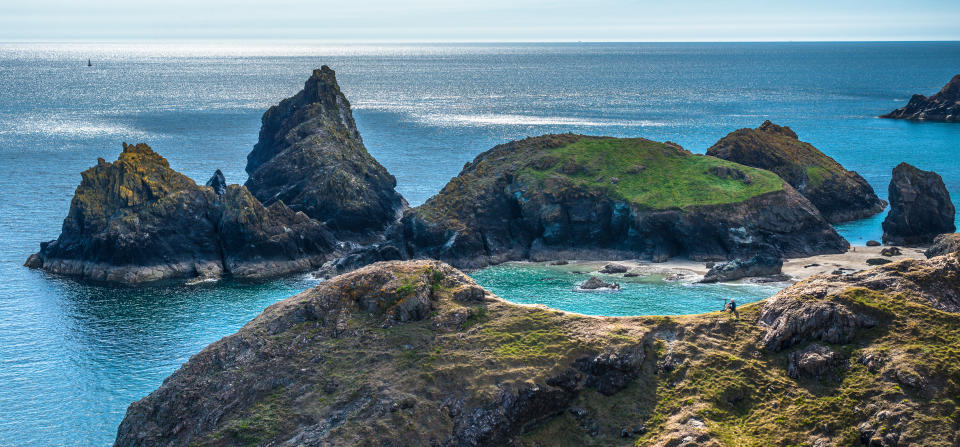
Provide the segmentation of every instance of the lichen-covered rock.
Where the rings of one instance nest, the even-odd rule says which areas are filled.
[[[882,223],[884,243],[900,245],[918,245],[932,242],[937,235],[955,232],[955,209],[948,192],[940,176],[933,171],[924,171],[906,163],[901,163],[894,168],[889,186],[890,212]]]
[[[940,256],[952,253],[960,252],[960,233],[940,234],[934,240],[933,244],[925,252],[925,257],[930,258],[936,256]]]
[[[788,374],[793,378],[798,379],[803,377],[820,379],[834,376],[846,366],[847,359],[841,354],[825,346],[815,343],[813,343],[803,349],[792,352],[788,357]]]
[[[750,277],[756,277],[771,276],[781,274],[783,262],[779,257],[762,253],[745,260],[737,259],[716,265],[708,270],[704,277],[700,282],[704,283],[725,282]]]
[[[396,220],[407,203],[395,190],[396,179],[366,151],[355,123],[349,103],[339,88],[333,70],[324,65],[307,80],[302,91],[272,107],[264,114],[258,142],[248,157],[246,171],[251,175],[245,186],[266,206],[281,200],[290,207],[324,223],[343,238],[349,235],[364,235],[381,231]]]
[[[886,118],[951,122],[960,122],[960,74],[953,77],[940,91],[929,98],[919,94],[913,95],[906,106],[881,116],[881,118]]]
[[[788,257],[843,252],[849,247],[809,201],[773,173],[711,157],[696,155],[675,146],[642,139],[623,139],[565,134],[530,138],[501,145],[479,155],[440,191],[423,205],[404,213],[399,239],[410,256],[441,259],[469,269],[511,260],[594,259],[644,258],[661,261],[673,256],[686,256],[696,260],[723,260],[768,252]],[[745,176],[729,175],[730,170],[742,172]],[[611,176],[620,179],[616,184],[608,181]]]
[[[145,144],[125,145],[116,163],[108,163],[100,158],[98,165],[84,172],[57,240],[43,243],[39,252],[28,259],[26,266],[58,273],[111,282],[132,283],[183,277],[217,277],[225,273],[240,277],[263,277],[310,269],[320,265],[333,246],[333,239],[323,225],[300,214],[294,213],[279,203],[269,209],[264,207],[243,187],[221,185],[222,175],[213,177],[211,187],[201,186],[170,168],[167,161]],[[224,195],[217,195],[214,187],[223,187]]]
[[[833,159],[810,144],[799,140],[795,132],[788,127],[766,121],[756,129],[745,128],[737,130],[724,137],[707,150],[707,154],[745,165],[768,170],[777,174],[813,203],[828,220],[835,223],[859,219],[879,213],[886,207],[886,203],[877,196],[871,186],[856,172],[847,170]]]

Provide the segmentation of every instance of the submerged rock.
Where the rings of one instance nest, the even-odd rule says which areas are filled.
[[[746,260],[737,259],[716,265],[708,271],[700,282],[705,283],[723,282],[736,280],[748,277],[759,277],[777,275],[781,273],[782,269],[783,261],[778,257],[767,254],[759,254]]]
[[[621,289],[619,283],[608,283],[599,278],[600,277],[592,276],[590,278],[578,286],[578,289],[583,290],[596,290],[600,289],[617,290]]]
[[[882,224],[884,232],[882,237],[884,243],[899,245],[918,245],[932,242],[937,235],[955,232],[955,209],[948,192],[940,176],[933,171],[924,171],[906,163],[901,163],[894,168],[889,188],[889,194],[891,209]]]
[[[291,210],[279,202],[266,209],[244,187],[233,185],[224,187],[224,196],[219,196],[212,187],[203,187],[170,168],[167,161],[145,144],[125,145],[116,163],[108,163],[100,158],[98,165],[84,172],[57,240],[42,243],[40,252],[30,257],[25,265],[57,273],[113,282],[134,283],[178,277],[214,277],[227,273],[240,277],[264,277],[305,270],[318,266],[333,246],[332,237],[323,225]],[[222,176],[214,176],[214,183],[217,187]]]
[[[290,207],[324,223],[342,237],[366,235],[381,231],[396,220],[407,204],[395,189],[396,179],[367,152],[355,124],[349,103],[339,88],[333,70],[324,65],[307,80],[303,90],[269,109],[263,116],[259,139],[248,159],[246,171],[251,175],[245,185],[263,204],[270,205],[281,200]]]
[[[928,98],[919,94],[913,95],[906,106],[881,116],[883,118],[953,122],[960,122],[960,74],[953,77],[939,92]]]
[[[480,154],[438,193],[422,205],[405,213],[394,240],[401,240],[409,256],[441,259],[469,269],[512,260],[591,259],[649,259],[660,262],[674,256],[687,256],[695,260],[722,260],[770,252],[790,257],[844,252],[849,246],[808,200],[770,172],[688,152],[681,148],[644,139],[624,139],[567,134],[543,136],[507,143]],[[723,177],[709,171],[710,167],[723,167]],[[607,181],[610,176],[620,179],[615,185]],[[632,167],[641,164],[646,169],[634,171]],[[740,171],[744,178],[728,173]]]
[[[828,220],[834,223],[860,219],[879,213],[886,207],[886,203],[877,196],[871,186],[856,172],[847,170],[833,159],[810,144],[799,140],[795,132],[788,127],[766,121],[756,129],[739,129],[724,137],[707,150],[708,155],[771,171],[777,174],[813,203]]]
[[[936,237],[931,247],[925,251],[925,257],[930,258],[936,256],[940,256],[952,253],[960,252],[960,233],[953,233],[949,234],[942,234]]]

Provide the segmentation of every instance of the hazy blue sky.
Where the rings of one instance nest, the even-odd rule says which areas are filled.
[[[197,0],[108,0],[104,1],[0,0],[0,41],[34,40],[49,41],[159,39],[269,39],[372,42],[377,41],[698,41],[837,40],[960,40],[960,0],[820,0],[788,1],[740,0],[727,2],[704,0],[595,0],[591,1],[495,0],[464,1],[424,0],[411,1],[371,0],[307,1]]]

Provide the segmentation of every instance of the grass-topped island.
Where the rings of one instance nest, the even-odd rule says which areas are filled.
[[[686,151],[677,145],[636,138],[627,139],[566,134],[535,137],[500,145],[481,154],[426,203],[406,212],[401,222],[406,249],[414,255],[442,259],[462,267],[475,267],[512,260],[648,258],[661,261],[678,255],[700,260],[722,260],[765,252],[787,257],[846,251],[847,244],[810,203],[772,172]]]

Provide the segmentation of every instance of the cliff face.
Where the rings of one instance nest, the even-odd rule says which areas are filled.
[[[324,65],[308,79],[302,91],[272,107],[263,116],[259,140],[249,155],[246,171],[251,175],[245,186],[264,204],[268,206],[280,200],[292,208],[322,222],[342,236],[350,234],[363,235],[382,230],[397,219],[399,213],[407,204],[395,190],[395,178],[367,152],[353,119],[349,103],[340,90],[333,70]]]
[[[960,74],[953,77],[939,92],[928,98],[919,94],[913,95],[906,106],[881,116],[883,118],[953,122],[960,122]]]
[[[808,143],[799,140],[796,134],[789,127],[781,126],[766,121],[757,129],[740,129],[730,133],[707,150],[707,154],[738,163],[771,171],[777,174],[813,203],[828,220],[835,223],[864,218],[879,213],[886,207],[886,203],[878,198],[871,186],[856,172],[846,170],[837,162]]]
[[[238,332],[211,345],[193,357],[147,397],[131,405],[119,429],[115,446],[348,445],[526,446],[641,445],[954,445],[959,441],[958,401],[960,366],[960,258],[955,254],[924,261],[906,260],[854,274],[818,276],[789,287],[766,301],[739,306],[740,318],[718,313],[692,316],[607,318],[584,316],[506,303],[480,288],[461,273],[437,261],[379,263],[333,279],[272,306]]]
[[[41,244],[41,251],[31,256],[26,265],[48,271],[106,281],[133,283],[169,278],[198,276],[215,277],[225,273],[246,277],[260,277],[305,270],[320,264],[333,245],[332,238],[321,224],[291,210],[280,202],[266,209],[243,187],[224,184],[222,174],[214,175],[208,187],[201,186],[170,168],[167,161],[145,144],[125,145],[116,163],[108,163],[101,159],[96,166],[84,172],[58,239]]]
[[[893,171],[888,193],[891,205],[891,210],[883,222],[883,241],[890,244],[905,245],[927,244],[933,241],[937,235],[956,232],[955,221],[955,209],[948,192],[940,176],[933,171],[924,171],[906,163],[900,163]]]
[[[677,146],[640,139],[620,139],[566,134],[542,136],[500,145],[480,155],[425,204],[405,213],[399,230],[407,252],[416,257],[431,257],[469,268],[511,260],[588,259],[648,257],[659,261],[679,254],[702,260],[719,260],[767,252],[781,257],[843,252],[849,246],[805,199],[773,173],[710,157],[694,155]]]

